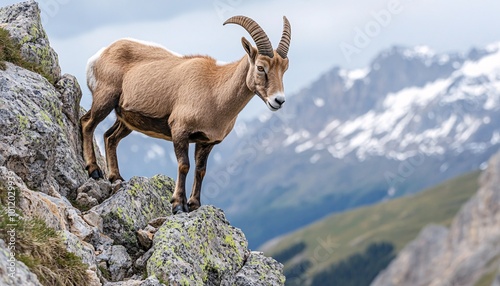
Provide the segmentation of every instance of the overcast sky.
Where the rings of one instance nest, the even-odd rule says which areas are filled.
[[[63,72],[73,74],[77,76],[84,92],[82,104],[86,109],[90,106],[91,98],[85,83],[85,68],[87,59],[99,49],[122,37],[131,37],[156,42],[181,54],[207,54],[219,60],[228,62],[237,60],[245,54],[240,42],[241,35],[251,39],[244,29],[235,25],[221,26],[225,20],[234,15],[246,15],[257,21],[267,33],[276,48],[282,29],[282,16],[286,15],[292,24],[292,41],[289,54],[290,67],[284,78],[286,93],[290,95],[309,84],[323,73],[335,66],[351,69],[365,67],[378,52],[394,45],[412,46],[417,45],[427,45],[439,52],[450,51],[465,52],[472,47],[481,47],[500,40],[498,29],[500,25],[500,0],[360,0],[348,1],[326,0],[299,0],[295,1],[275,0],[194,0],[188,1],[148,0],[138,1],[116,0],[105,1],[101,0],[39,0],[44,25],[53,46],[58,53]],[[263,103],[255,98],[244,111],[247,116],[266,109]],[[20,1],[2,0],[2,6]]]

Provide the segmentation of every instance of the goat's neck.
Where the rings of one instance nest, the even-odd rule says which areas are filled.
[[[217,94],[219,110],[227,119],[234,119],[247,104],[254,95],[252,91],[248,89],[246,82],[247,73],[250,66],[246,55],[238,61],[218,67],[222,76],[219,77],[218,89],[214,90]]]

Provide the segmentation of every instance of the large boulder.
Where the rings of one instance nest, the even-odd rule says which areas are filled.
[[[71,113],[71,111],[62,112],[62,104],[59,93],[54,86],[44,80],[42,76],[8,63],[5,71],[0,70],[0,165],[5,166],[19,175],[30,189],[49,194],[59,193],[64,196],[74,196],[77,189],[87,178],[81,153],[81,145],[79,125],[71,121],[65,113]],[[81,97],[81,91],[74,77],[65,74],[64,81],[73,81],[71,86],[66,85],[66,89],[70,89]],[[79,96],[73,104],[79,104]],[[78,114],[72,114],[72,118],[78,118]]]
[[[168,217],[156,233],[153,242],[153,253],[147,264],[147,274],[155,276],[169,285],[284,285],[284,278],[282,271],[282,265],[257,253],[251,253],[248,249],[248,243],[242,231],[231,226],[220,209],[209,206],[203,206],[195,212]]]
[[[28,61],[39,65],[45,73],[49,75],[52,84],[57,82],[61,75],[61,71],[58,60],[58,55],[50,45],[49,40],[42,25],[40,17],[40,10],[37,4],[34,0],[19,3],[6,7],[0,8],[0,27],[9,31],[13,40],[21,45],[21,55]]]

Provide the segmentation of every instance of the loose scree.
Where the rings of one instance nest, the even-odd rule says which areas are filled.
[[[93,134],[97,125],[114,110],[117,118],[111,128],[104,133],[106,159],[110,181],[123,180],[119,171],[116,150],[120,141],[134,130],[152,137],[165,139],[173,142],[175,154],[178,162],[178,174],[174,193],[171,201],[173,213],[194,211],[200,207],[201,186],[206,171],[207,159],[214,145],[220,143],[231,131],[240,112],[255,94],[262,99],[268,108],[273,111],[280,109],[285,102],[283,76],[289,65],[288,53],[291,37],[291,25],[285,16],[282,37],[276,50],[274,50],[268,37],[261,27],[252,19],[244,16],[233,16],[225,22],[242,26],[251,36],[255,43],[255,48],[244,36],[241,41],[246,54],[238,61],[226,64],[218,64],[215,59],[207,56],[181,56],[157,44],[131,39],[121,39],[102,49],[88,60],[87,69],[87,83],[93,98],[91,108],[81,119],[84,158],[89,176],[95,179],[103,178],[103,173],[97,164],[93,143]],[[188,155],[189,143],[195,143],[195,174],[192,192],[188,201],[185,190],[186,176],[190,168]]]

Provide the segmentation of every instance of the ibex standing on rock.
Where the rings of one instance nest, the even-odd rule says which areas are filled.
[[[291,27],[285,16],[281,41],[275,51],[266,34],[256,22],[246,16],[235,16],[227,20],[224,24],[231,23],[240,25],[247,30],[256,44],[256,48],[243,36],[242,43],[246,55],[238,61],[232,63],[220,65],[213,58],[205,56],[180,56],[156,44],[127,39],[118,40],[89,59],[87,67],[87,84],[92,93],[93,100],[91,108],[81,119],[84,158],[89,176],[95,179],[103,178],[103,174],[97,165],[93,145],[93,134],[96,127],[114,109],[118,118],[113,126],[104,134],[106,158],[110,181],[123,180],[119,172],[116,151],[119,141],[135,130],[156,138],[162,138],[173,142],[178,164],[178,174],[175,190],[171,201],[173,213],[193,211],[200,207],[200,197],[202,181],[205,175],[208,156],[214,145],[220,143],[232,129],[239,113],[256,93],[273,112],[280,109],[285,101],[285,97],[282,79],[289,63],[287,56],[291,37]],[[195,152],[196,171],[191,198],[187,200],[185,190],[186,176],[190,167],[188,155],[189,143],[196,143]]]

